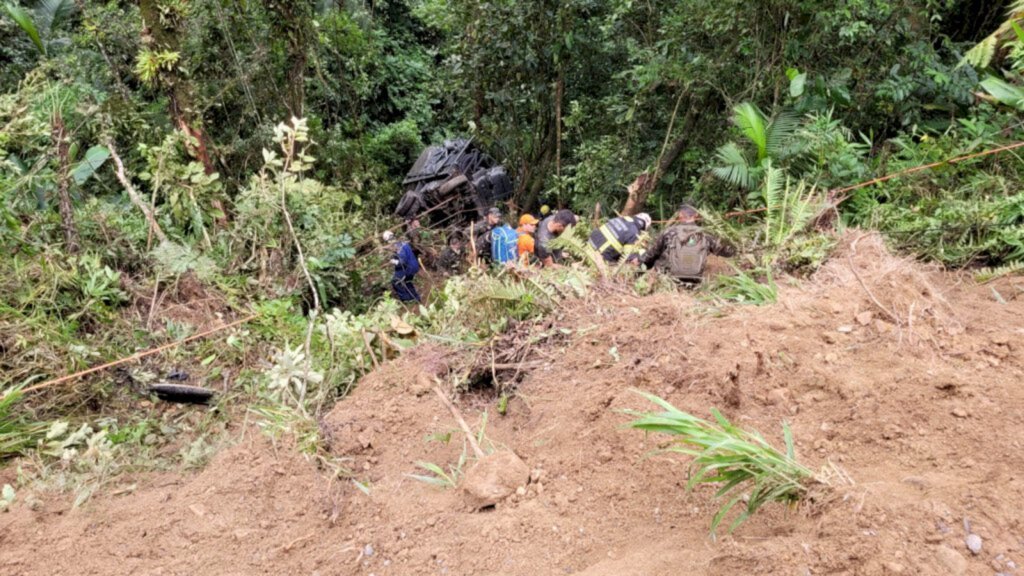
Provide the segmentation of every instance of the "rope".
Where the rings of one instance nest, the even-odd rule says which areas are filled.
[[[248,322],[256,318],[256,313],[244,318],[225,325],[207,330],[189,337],[138,353],[131,356],[110,362],[68,375],[47,381],[37,385],[21,390],[22,393],[28,393],[77,379],[83,376],[143,358],[213,334]]]
[[[875,178],[846,187],[828,190],[831,197],[838,197],[833,204],[834,208],[849,198],[848,192],[883,182],[905,175],[930,169],[947,164],[954,164],[972,159],[995,154],[1019,148],[1024,147],[1024,140],[1001,147],[928,164],[914,167],[883,176]],[[755,209],[726,213],[724,217],[729,218],[750,214],[763,212],[768,209],[763,207]]]

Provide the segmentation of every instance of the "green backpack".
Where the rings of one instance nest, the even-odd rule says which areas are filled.
[[[687,225],[677,225],[666,251],[666,261],[669,273],[676,278],[682,280],[699,282],[703,280],[703,273],[710,248],[705,235],[700,227]]]

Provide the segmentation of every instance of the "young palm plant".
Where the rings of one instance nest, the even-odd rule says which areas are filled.
[[[784,111],[772,118],[768,117],[752,103],[744,102],[734,108],[732,120],[746,140],[746,146],[731,141],[718,148],[715,153],[719,166],[712,168],[712,174],[718,178],[731,184],[747,190],[752,190],[758,187],[772,162],[779,163],[792,156],[798,151],[794,136],[800,123],[800,117],[791,111]]]
[[[768,443],[759,433],[741,429],[733,425],[716,410],[711,409],[715,422],[709,422],[679,410],[663,399],[651,394],[638,392],[665,411],[657,413],[626,411],[637,418],[628,426],[645,431],[664,433],[674,437],[673,442],[663,450],[693,456],[687,490],[701,484],[722,484],[715,497],[728,499],[714,516],[711,525],[712,536],[729,511],[741,502],[745,502],[745,510],[731,523],[730,532],[768,502],[779,502],[794,505],[810,496],[813,491],[830,485],[830,477],[822,473],[817,474],[796,460],[793,439],[789,426],[783,423],[785,451],[779,451]]]

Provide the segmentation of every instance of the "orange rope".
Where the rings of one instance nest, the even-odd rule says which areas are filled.
[[[1024,141],[1001,147],[928,164],[914,167],[859,183],[851,186],[829,190],[829,195],[838,195],[847,193],[857,189],[880,183],[901,176],[937,167],[946,164],[953,164],[976,158],[999,153],[1018,148],[1024,147]],[[762,212],[766,211],[765,207],[749,210],[732,212],[725,214],[726,218]],[[833,203],[836,207],[850,196],[844,196]]]
[[[248,322],[258,316],[254,314],[220,327],[213,328],[183,339],[148,350],[134,354],[134,355],[91,368],[69,375],[47,381],[20,391],[24,394],[76,379],[83,376],[159,353],[186,343]]]

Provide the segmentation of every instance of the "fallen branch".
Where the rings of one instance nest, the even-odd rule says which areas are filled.
[[[479,459],[485,458],[485,454],[477,442],[475,437],[472,431],[458,410],[444,393],[436,385],[431,387],[442,402],[449,410],[465,434],[475,455]],[[424,378],[428,378],[425,374],[421,374],[417,377]]]
[[[879,300],[874,295],[857,272],[852,262],[852,258],[848,256],[848,266],[863,289],[877,308],[891,320],[896,326],[902,326],[900,319],[892,312],[887,308],[881,304]]]
[[[112,140],[108,140],[106,144],[116,167],[115,175],[128,194],[131,201],[144,215],[149,224],[152,231],[162,243],[168,240],[157,222],[153,214],[142,200],[141,197],[127,176],[123,163],[117,152]]]

